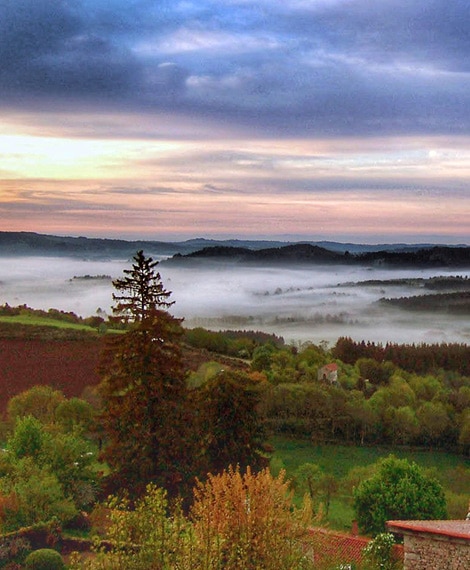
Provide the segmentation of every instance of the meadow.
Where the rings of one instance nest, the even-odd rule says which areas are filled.
[[[339,484],[338,492],[332,498],[326,524],[334,529],[349,530],[355,514],[352,507],[352,492],[355,484],[372,472],[372,467],[375,462],[392,454],[399,458],[413,461],[439,479],[446,492],[451,515],[461,518],[465,517],[469,504],[464,500],[468,495],[470,487],[470,458],[460,455],[439,450],[422,450],[403,447],[342,445],[338,444],[327,444],[317,445],[307,439],[290,438],[281,436],[275,436],[270,439],[274,452],[271,461],[271,469],[276,472],[285,468],[287,478],[293,481],[295,489],[296,471],[307,462],[318,465],[325,473],[333,475]],[[300,504],[301,494],[296,491],[295,501]]]

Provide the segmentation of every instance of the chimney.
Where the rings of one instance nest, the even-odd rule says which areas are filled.
[[[357,536],[359,535],[358,524],[357,520],[353,520],[352,522],[351,533],[352,536]]]

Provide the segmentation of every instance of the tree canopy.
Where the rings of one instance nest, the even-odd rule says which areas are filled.
[[[135,257],[132,270],[125,270],[127,277],[113,282],[118,291],[126,291],[121,295],[113,295],[116,302],[114,312],[124,321],[131,322],[131,327],[125,334],[117,335],[111,339],[101,365],[102,382],[99,390],[103,400],[102,422],[107,438],[104,457],[113,468],[117,483],[137,491],[144,489],[147,483],[153,482],[172,490],[188,475],[185,459],[192,457],[188,447],[190,438],[186,437],[191,422],[188,416],[186,381],[179,342],[182,334],[181,321],[163,310],[173,304],[168,301],[170,293],[164,289],[160,275],[155,270],[156,263],[139,251]]]
[[[391,456],[379,462],[377,470],[372,477],[361,482],[356,489],[354,496],[354,506],[360,529],[367,534],[377,534],[385,531],[385,524],[387,520],[421,520],[446,519],[446,504],[444,492],[440,483],[434,478],[425,474],[418,465],[407,460]]]
[[[171,294],[163,285],[160,274],[155,269],[159,262],[145,256],[141,249],[134,257],[134,262],[131,269],[124,269],[125,277],[113,281],[113,285],[118,293],[113,293],[113,299],[116,303],[112,310],[116,317],[127,322],[141,322],[152,316],[157,309],[168,308],[174,303],[167,300]]]

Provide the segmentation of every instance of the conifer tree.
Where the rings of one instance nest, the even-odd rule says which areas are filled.
[[[119,294],[113,293],[113,300],[117,303],[113,308],[113,312],[116,317],[126,322],[142,322],[152,315],[155,310],[170,307],[174,302],[167,301],[172,293],[164,289],[160,274],[155,269],[159,262],[145,256],[140,249],[133,258],[135,262],[130,269],[123,269],[126,277],[114,280],[113,285]]]
[[[125,270],[126,278],[115,280],[114,285],[119,293],[113,296],[116,303],[114,310],[116,316],[131,325],[127,333],[113,337],[103,357],[101,367],[102,380],[100,391],[103,401],[102,423],[107,437],[104,457],[114,470],[114,483],[138,495],[150,481],[176,493],[188,477],[190,469],[189,460],[191,454],[188,448],[190,439],[187,435],[189,424],[185,376],[179,342],[182,334],[181,320],[174,317],[164,310],[173,304],[167,300],[172,293],[164,289],[160,275],[155,269],[157,263],[139,251],[134,258],[134,263],[131,270]]]

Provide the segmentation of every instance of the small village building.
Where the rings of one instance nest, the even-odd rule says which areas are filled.
[[[318,381],[327,382],[331,384],[336,384],[338,380],[338,365],[335,363],[330,363],[320,368],[317,375]]]
[[[390,532],[403,535],[404,539],[404,570],[468,570],[470,566],[470,520],[436,520],[432,521],[388,521],[387,526]]]

